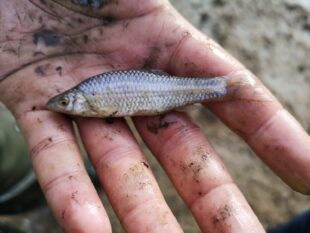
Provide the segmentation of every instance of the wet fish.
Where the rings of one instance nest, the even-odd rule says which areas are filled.
[[[154,115],[166,112],[173,109],[196,103],[219,100],[225,97],[227,93],[227,77],[222,77],[206,78],[180,77],[172,76],[161,71],[153,70],[127,70],[123,71],[116,71],[100,74],[92,77],[82,82],[73,88],[50,99],[47,104],[47,109],[67,114],[89,117],[116,117],[146,115]]]

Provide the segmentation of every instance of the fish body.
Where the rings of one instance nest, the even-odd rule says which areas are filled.
[[[166,112],[173,109],[192,104],[222,99],[227,93],[227,77],[204,78],[182,77],[172,76],[166,73],[158,71],[138,70],[126,70],[124,71],[114,71],[101,74],[92,77],[86,80],[69,90],[52,98],[47,105],[48,109],[68,114],[89,117],[116,117],[150,115],[154,115]]]

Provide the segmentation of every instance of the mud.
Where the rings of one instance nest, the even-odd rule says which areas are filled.
[[[39,30],[33,34],[33,43],[36,45],[41,42],[45,44],[45,46],[55,46],[59,44],[60,43],[60,39],[59,35],[58,35],[51,31],[47,30]]]
[[[170,122],[166,120],[165,121],[165,116],[163,115],[164,116],[160,116],[159,115],[158,120],[154,121],[148,123],[147,126],[148,131],[154,134],[158,134],[161,129],[165,129],[169,127],[171,124],[175,124],[177,122],[171,121],[173,122]]]

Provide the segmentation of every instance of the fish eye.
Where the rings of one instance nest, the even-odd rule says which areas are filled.
[[[68,97],[64,97],[60,100],[60,104],[63,106],[67,106],[69,104],[69,100]]]

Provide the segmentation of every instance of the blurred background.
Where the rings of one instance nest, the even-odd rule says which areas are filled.
[[[310,58],[310,0],[258,0],[254,1],[242,0],[171,0],[171,2],[192,24],[217,41],[251,70],[263,81],[285,106],[301,123],[310,134]],[[278,178],[261,162],[244,142],[221,123],[207,110],[200,110],[190,113],[193,118],[201,127],[217,151],[223,159],[232,175],[265,228],[271,228],[286,221],[296,214],[310,208],[310,197],[304,196],[293,191]],[[19,160],[27,170],[19,170],[16,166],[16,177],[3,178],[5,174],[0,174],[0,229],[6,223],[18,226],[19,232],[48,233],[62,232],[53,219],[40,193],[30,169],[29,161],[22,159],[28,157],[24,156]],[[142,145],[167,201],[185,232],[195,233],[200,231],[185,205],[179,197],[163,171],[146,147]],[[3,160],[3,156],[10,157],[9,153],[21,154],[26,150],[13,119],[0,105],[0,143],[6,140],[6,146],[10,140],[20,144],[8,153],[8,146],[0,148],[0,166],[4,166],[4,161],[7,161],[6,167],[13,166],[14,161]],[[113,212],[103,191],[98,189],[111,218],[113,226],[113,232],[124,232]],[[15,179],[20,180],[19,186],[12,189],[9,184]],[[4,233],[15,232],[6,225]],[[6,197],[9,201],[3,201]],[[25,187],[29,187],[25,192]]]

